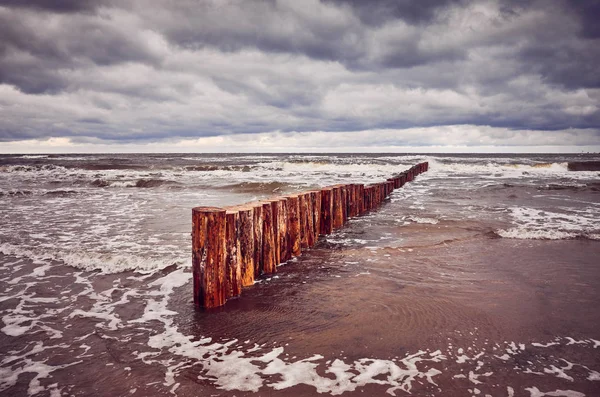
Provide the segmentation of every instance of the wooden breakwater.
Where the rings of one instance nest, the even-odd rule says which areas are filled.
[[[214,308],[224,305],[228,299],[240,296],[243,287],[251,286],[261,276],[275,273],[278,265],[300,255],[302,251],[315,245],[320,235],[327,235],[342,227],[348,219],[361,215],[378,207],[392,191],[411,181],[419,174],[428,170],[428,162],[423,162],[382,182],[366,186],[362,184],[340,184],[309,191],[287,195],[225,208],[209,207],[197,207],[192,209],[192,251],[194,304],[199,308]]]

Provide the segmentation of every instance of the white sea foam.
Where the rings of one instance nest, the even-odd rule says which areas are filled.
[[[580,237],[595,239],[599,226],[597,221],[600,211],[589,209],[585,212],[566,209],[562,212],[558,212],[525,207],[512,207],[508,209],[513,221],[517,225],[511,228],[498,230],[497,233],[500,237],[519,239],[545,239],[549,240],[570,239]]]

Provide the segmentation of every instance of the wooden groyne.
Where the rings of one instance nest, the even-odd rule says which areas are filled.
[[[315,245],[320,235],[327,235],[340,228],[350,219],[377,208],[393,190],[401,187],[421,173],[428,170],[428,162],[423,162],[382,182],[366,186],[362,184],[340,184],[313,190],[225,208],[209,207],[195,207],[192,211],[192,253],[194,302],[197,308],[214,308],[224,305],[228,299],[240,296],[243,288],[254,284],[257,278],[277,272],[277,265],[300,255],[305,250]]]

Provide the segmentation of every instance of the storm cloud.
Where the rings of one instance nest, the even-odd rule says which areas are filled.
[[[267,136],[295,146],[298,136],[326,142],[328,151],[337,147],[335,142],[356,139],[355,147],[373,145],[428,147],[450,145],[491,145],[526,146],[557,145],[573,136],[582,148],[600,145],[600,31],[594,17],[600,13],[600,2],[591,0],[497,1],[439,0],[409,1],[310,0],[118,1],[12,1],[0,0],[0,142],[29,142],[63,138],[71,142],[90,142],[119,145],[172,143],[215,137],[251,142],[253,137]]]

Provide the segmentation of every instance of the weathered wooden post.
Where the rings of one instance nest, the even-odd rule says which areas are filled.
[[[321,209],[321,193],[320,189],[315,191],[309,191],[310,196],[313,215],[313,227],[314,243],[316,243],[320,234]]]
[[[275,231],[273,213],[273,204],[269,201],[265,201],[262,205],[262,269],[262,274],[270,274],[275,272],[277,263],[275,258],[276,252],[274,234],[275,236]]]
[[[241,266],[239,228],[239,212],[235,210],[226,210],[226,232],[225,236],[226,246],[226,299],[239,296],[241,292],[242,285],[241,280]]]
[[[283,197],[279,197],[277,205],[278,211],[278,215],[277,222],[278,220],[279,248],[279,263],[285,262],[291,258],[291,252],[289,249],[289,234],[287,228],[288,223],[288,219],[287,198]]]
[[[300,221],[301,245],[303,249],[311,247],[314,243],[313,226],[314,228],[313,222],[312,203],[310,193],[304,192],[299,194],[300,202]]]
[[[224,305],[226,301],[226,272],[225,255],[226,211],[220,208],[212,207],[194,207],[192,211],[192,256],[194,300],[195,305],[200,308],[212,308]]]
[[[343,221],[342,195],[341,189],[338,185],[332,187],[333,193],[333,210],[332,217],[333,229],[336,230],[343,226]]]
[[[301,253],[301,229],[300,220],[301,216],[299,195],[287,195],[288,225],[287,224],[289,251],[292,256],[299,256]]]
[[[321,189],[321,211],[320,230],[320,234],[325,235],[331,234],[333,230],[333,217],[334,215],[333,204],[334,192],[332,187]]]
[[[348,217],[348,192],[347,185],[339,185],[341,198],[340,204],[341,202],[342,227],[347,221]]]
[[[363,189],[364,195],[363,193],[364,207],[364,212],[368,212],[372,207],[372,202],[371,198],[372,186],[365,186]]]
[[[253,210],[253,226],[254,248],[254,279],[257,279],[263,272],[263,208],[262,210],[263,204],[260,202],[256,202],[249,204]]]
[[[364,188],[365,190],[364,184],[359,184],[358,186],[358,190],[359,210],[359,215],[363,215],[366,211],[365,202],[365,195]]]
[[[239,240],[240,244],[239,248],[240,252],[240,263],[241,283],[243,287],[253,285],[255,272],[254,265],[255,242],[254,233],[254,208],[247,206],[236,207],[239,213]]]

